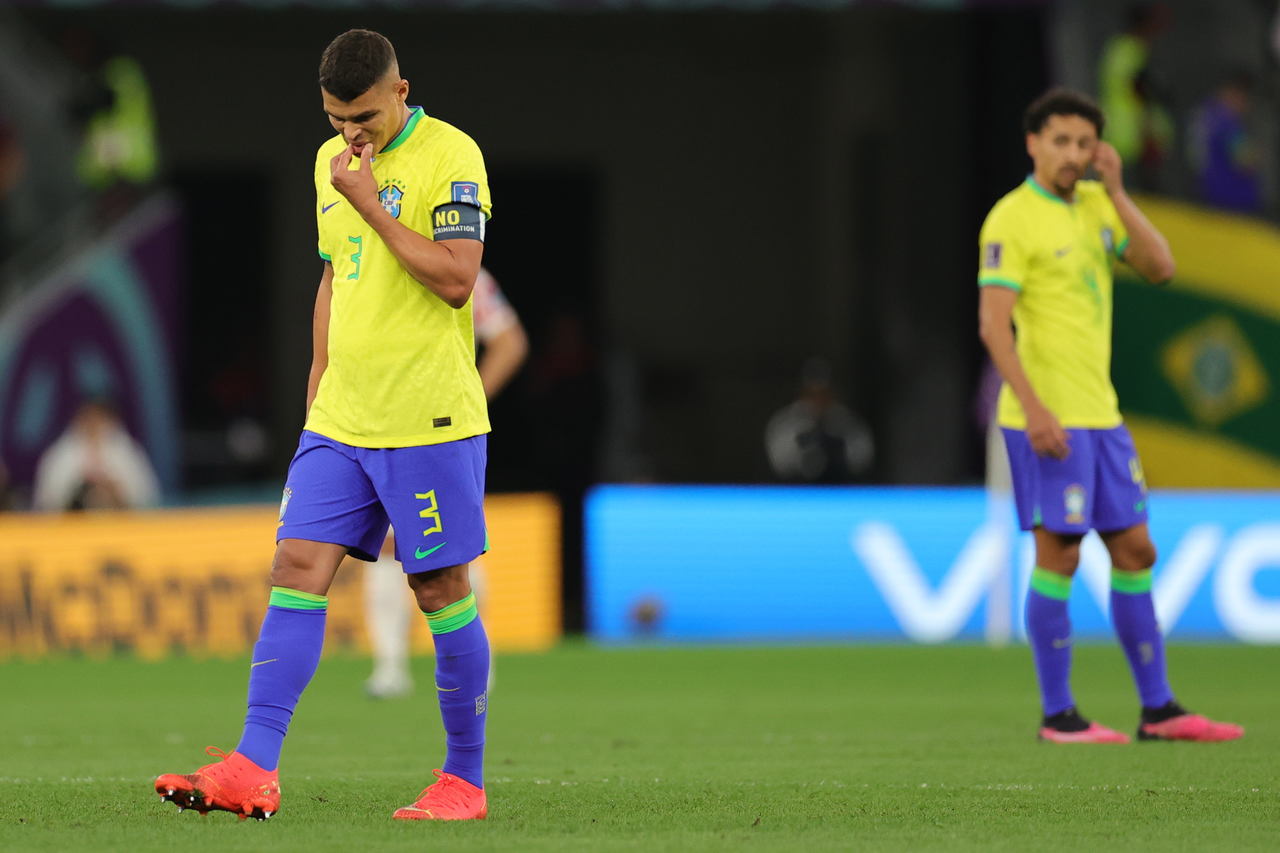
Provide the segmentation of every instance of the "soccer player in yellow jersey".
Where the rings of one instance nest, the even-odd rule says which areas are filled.
[[[323,640],[327,591],[345,555],[374,561],[391,524],[396,529],[396,555],[436,640],[436,689],[447,738],[444,767],[416,802],[394,812],[396,819],[479,819],[488,814],[482,776],[489,649],[469,582],[468,564],[488,548],[482,506],[488,423],[484,390],[476,370],[471,295],[480,267],[490,202],[484,163],[477,145],[461,131],[407,103],[409,90],[389,40],[365,29],[340,34],[322,54],[319,77],[324,111],[337,134],[320,147],[316,161],[316,212],[323,269],[315,305],[313,363],[307,390],[307,421],[284,488],[269,604],[252,659],[244,733],[235,751],[191,774],[164,774],[154,784],[163,799],[202,811],[225,810],[265,820],[279,808],[278,762],[283,740],[298,699],[316,670]]]
[[[1125,743],[1129,737],[1080,716],[1070,690],[1071,634],[1067,604],[1084,534],[1096,529],[1109,552],[1113,564],[1110,604],[1113,623],[1130,665],[1142,705],[1137,733],[1140,740],[1220,741],[1241,737],[1243,728],[1187,712],[1175,699],[1166,679],[1163,640],[1153,612],[1151,570],[1157,556],[1147,527],[1147,491],[1136,450],[1121,417],[1110,377],[1113,260],[1122,260],[1150,282],[1166,282],[1175,272],[1169,244],[1124,191],[1119,154],[1101,138],[1105,118],[1091,99],[1070,90],[1053,89],[1029,105],[1023,124],[1034,173],[992,207],[980,234],[980,335],[1004,381],[997,410],[1010,461],[1020,527],[1033,531],[1037,557],[1026,605],[1026,622],[1041,691],[1043,719],[1039,734],[1043,740],[1061,743]],[[1101,180],[1083,180],[1091,166]]]

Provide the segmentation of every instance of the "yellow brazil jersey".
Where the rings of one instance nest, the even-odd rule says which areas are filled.
[[[327,362],[305,428],[349,445],[372,448],[399,447],[444,443],[490,431],[484,392],[476,369],[472,304],[454,310],[410,275],[372,229],[330,183],[330,162],[347,144],[337,135],[318,149],[315,167],[319,253],[333,268]],[[466,134],[414,107],[404,129],[370,163],[383,207],[403,225],[433,239],[483,239],[485,219],[490,215],[489,191],[481,151]]]
[[[1102,185],[1095,181],[1079,181],[1070,204],[1045,190],[1031,178],[1002,198],[988,215],[981,231],[979,285],[1008,287],[1019,292],[1012,315],[1017,333],[1017,351],[1031,384],[1040,399],[1065,427],[1106,429],[1122,423],[1110,374],[1112,319],[1112,260],[1123,255],[1128,235]],[[1001,426],[1022,429],[1027,423],[1020,403],[1007,384],[1001,389],[997,418]]]

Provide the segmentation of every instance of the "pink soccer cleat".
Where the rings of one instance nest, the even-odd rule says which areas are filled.
[[[1091,721],[1085,729],[1078,731],[1064,731],[1045,726],[1039,730],[1038,736],[1040,740],[1054,743],[1125,744],[1130,742],[1130,738],[1124,734]]]
[[[1217,742],[1239,739],[1244,736],[1244,728],[1236,724],[1213,721],[1200,714],[1184,713],[1159,722],[1143,722],[1138,726],[1137,736],[1140,741],[1162,740],[1167,741]]]
[[[1129,737],[1124,734],[1083,718],[1074,706],[1055,714],[1044,718],[1038,734],[1038,740],[1055,743],[1129,743]]]

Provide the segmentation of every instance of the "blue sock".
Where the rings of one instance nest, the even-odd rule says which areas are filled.
[[[1074,703],[1069,684],[1071,661],[1071,626],[1068,609],[1071,584],[1070,578],[1036,567],[1033,572],[1026,602],[1026,625],[1036,667],[1044,715],[1049,717],[1073,707]]]
[[[446,735],[447,751],[443,771],[457,776],[478,787],[483,787],[483,759],[487,710],[487,684],[489,665],[489,644],[477,611],[474,593],[438,611],[425,614],[434,639],[436,654],[436,688]]]
[[[1128,661],[1144,708],[1159,708],[1174,698],[1167,681],[1162,635],[1157,624],[1152,597],[1152,572],[1148,570],[1135,572],[1113,569],[1111,578],[1110,608],[1113,624]]]
[[[283,741],[298,700],[317,669],[324,637],[327,602],[326,597],[273,586],[268,608],[254,649],[248,691],[248,711],[241,740],[236,750],[267,771],[277,769]]]

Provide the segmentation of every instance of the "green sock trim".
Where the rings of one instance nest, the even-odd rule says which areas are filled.
[[[281,607],[296,610],[304,610],[308,611],[323,610],[327,608],[327,597],[282,587],[273,586],[270,593],[269,606]]]
[[[441,634],[448,633],[461,629],[475,620],[479,616],[474,593],[469,593],[466,597],[435,612],[424,612],[430,629],[433,634]]]
[[[1036,566],[1031,574],[1030,587],[1042,596],[1060,600],[1069,600],[1072,583],[1072,579]]]
[[[1111,575],[1111,587],[1113,591],[1128,594],[1137,594],[1150,593],[1153,585],[1152,570],[1132,571],[1124,571],[1113,567]]]

